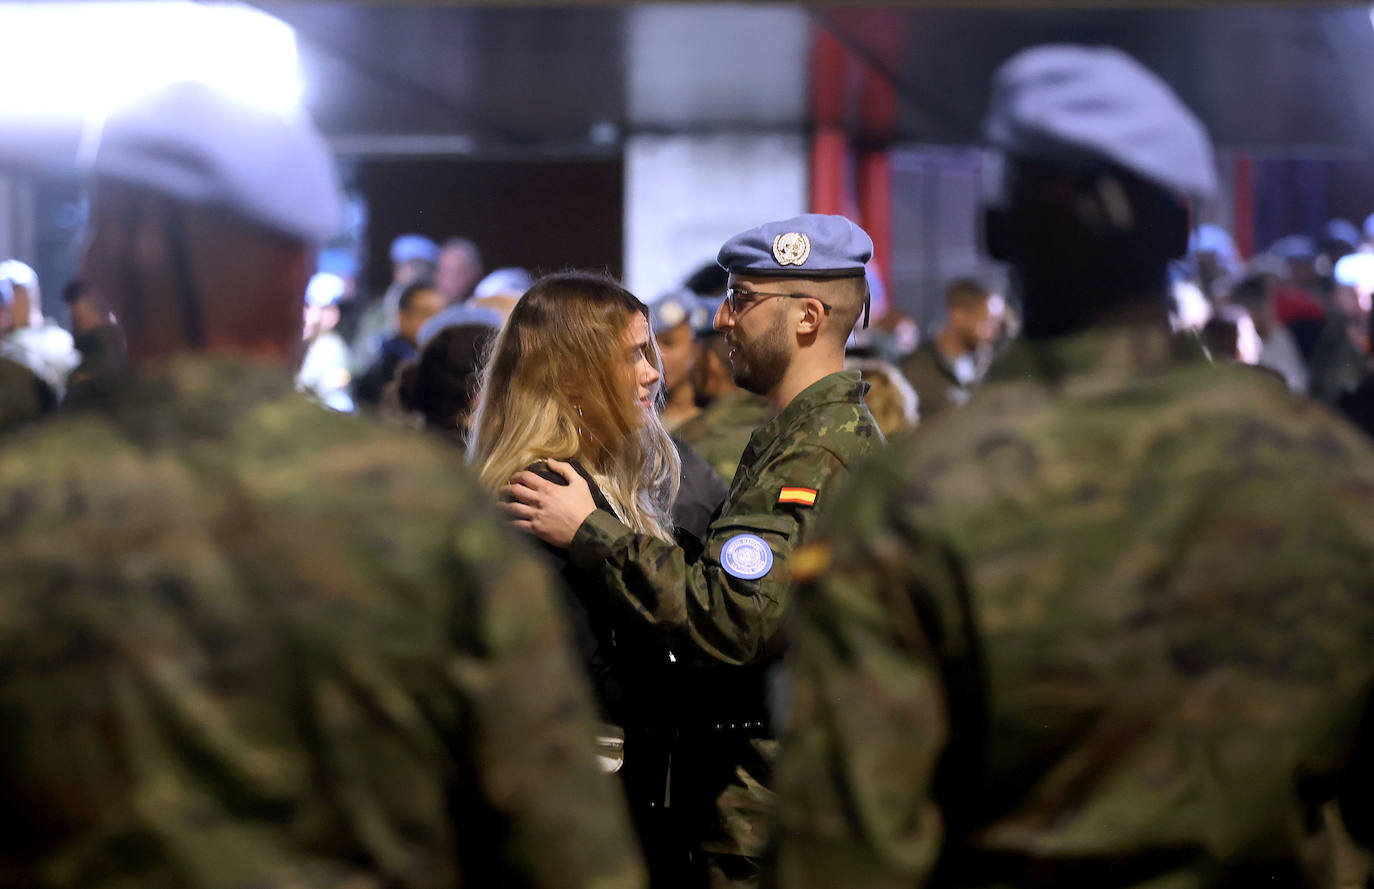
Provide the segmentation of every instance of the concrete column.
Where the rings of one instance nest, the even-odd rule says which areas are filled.
[[[37,189],[33,182],[25,177],[9,174],[0,174],[0,260],[15,258],[31,265],[37,265]]]
[[[803,135],[722,133],[705,135],[645,135],[629,137],[625,146],[624,233],[625,285],[646,302],[678,284],[704,262],[713,261],[725,238],[766,221],[808,212],[808,143]]]

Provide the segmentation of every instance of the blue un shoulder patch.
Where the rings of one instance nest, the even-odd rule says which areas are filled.
[[[771,570],[774,562],[774,555],[766,541],[754,534],[743,533],[731,537],[722,547],[720,560],[722,566],[727,573],[737,578],[751,580],[762,578]]]

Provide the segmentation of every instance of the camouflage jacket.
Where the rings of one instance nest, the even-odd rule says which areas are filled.
[[[699,413],[676,428],[674,434],[704,458],[727,483],[734,479],[743,452],[755,430],[770,421],[772,412],[766,400],[741,388],[724,394]]]
[[[923,344],[900,363],[899,369],[917,392],[919,415],[923,423],[951,408],[959,407],[967,402],[973,391],[972,384],[963,384],[946,363],[933,340]]]
[[[881,441],[881,435],[862,399],[866,387],[855,370],[826,376],[801,393],[769,423],[755,431],[744,452],[728,496],[710,525],[700,558],[692,558],[682,548],[646,535],[635,535],[612,514],[598,509],[579,528],[569,550],[571,561],[602,579],[610,597],[633,622],[652,626],[678,655],[729,664],[749,664],[777,652],[777,636],[791,596],[788,560],[793,550],[810,534],[817,509],[825,505],[850,464]],[[722,550],[738,554],[733,571],[722,561]],[[763,542],[755,548],[742,548],[741,543]]]
[[[569,649],[550,573],[487,504],[453,450],[415,435],[324,412],[293,392],[288,373],[243,363],[186,359],[118,381],[102,402],[11,434],[0,454],[0,743],[1,885],[29,887],[616,887],[641,886],[641,872],[618,791],[594,767],[593,705]]]
[[[55,391],[45,382],[25,366],[0,356],[0,431],[20,426],[39,417],[56,406],[57,398]]]
[[[1374,449],[1318,404],[1291,397],[1282,384],[1243,368],[1178,361],[1164,332],[1128,328],[1011,348],[971,403],[930,429],[895,443],[855,474],[813,545],[796,554],[798,614],[791,649],[794,709],[777,778],[784,825],[777,882],[785,887],[1016,886],[1169,887],[1298,886],[1305,837],[1323,801],[1344,792],[1351,832],[1374,833],[1374,713],[1369,711],[1374,676]],[[1366,738],[1355,739],[1363,708]]]

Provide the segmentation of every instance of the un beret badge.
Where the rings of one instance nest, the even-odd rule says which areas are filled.
[[[809,256],[811,249],[810,239],[806,234],[795,232],[789,232],[776,236],[773,243],[773,254],[777,263],[782,266],[794,265],[799,266],[803,265]]]

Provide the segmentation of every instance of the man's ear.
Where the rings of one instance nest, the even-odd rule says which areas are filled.
[[[797,324],[797,333],[804,335],[811,335],[816,333],[820,330],[826,311],[821,301],[816,298],[807,298],[800,301],[802,308],[802,314]]]

